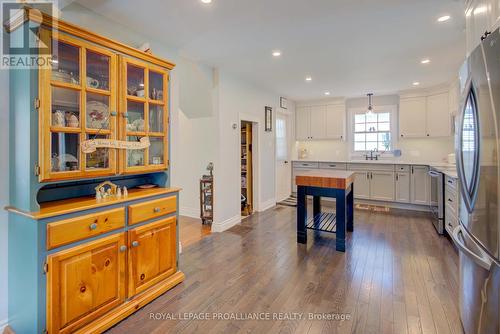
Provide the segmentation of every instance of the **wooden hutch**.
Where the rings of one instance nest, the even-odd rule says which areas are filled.
[[[32,70],[10,69],[10,158],[9,255],[9,324],[16,333],[91,333],[104,331],[184,280],[184,274],[178,270],[178,189],[170,186],[169,163],[169,72],[175,64],[123,44],[33,10],[26,8],[4,25],[12,40],[22,41],[27,28],[33,30],[50,50],[51,64]],[[98,146],[93,153],[84,153],[80,145],[88,139],[108,139],[123,142],[139,142],[146,137],[150,144],[141,149],[133,149]],[[128,189],[128,195],[96,199],[94,187],[106,180]],[[39,55],[26,46],[26,54]],[[155,185],[147,190],[143,185]]]

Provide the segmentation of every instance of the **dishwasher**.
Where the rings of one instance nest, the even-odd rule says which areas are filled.
[[[430,207],[433,217],[432,221],[437,233],[441,235],[444,234],[444,204],[444,174],[432,168],[428,172],[431,178],[431,192]]]

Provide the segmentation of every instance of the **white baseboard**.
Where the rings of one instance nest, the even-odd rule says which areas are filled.
[[[2,319],[4,320],[0,320],[0,333],[3,333],[8,324],[8,319]]]
[[[212,224],[211,231],[214,232],[222,232],[228,229],[241,222],[241,215],[239,214],[237,215],[232,217],[222,222],[213,222]]]
[[[179,215],[188,217],[193,218],[200,218],[200,215],[199,208],[186,207],[182,207],[182,205],[179,209]]]
[[[270,208],[275,206],[276,205],[276,201],[275,198],[273,198],[269,200],[262,203],[259,203],[259,207],[257,211],[260,212],[264,211]]]

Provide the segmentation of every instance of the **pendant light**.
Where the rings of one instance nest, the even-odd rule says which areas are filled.
[[[368,106],[366,114],[369,115],[373,115],[373,110],[372,99],[373,93],[369,93],[367,94],[368,98]]]

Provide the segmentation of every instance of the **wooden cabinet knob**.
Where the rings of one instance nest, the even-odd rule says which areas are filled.
[[[145,274],[144,273],[140,275],[140,279],[143,280],[145,279]]]
[[[84,285],[80,287],[80,291],[81,293],[85,293],[86,289],[86,286]]]

